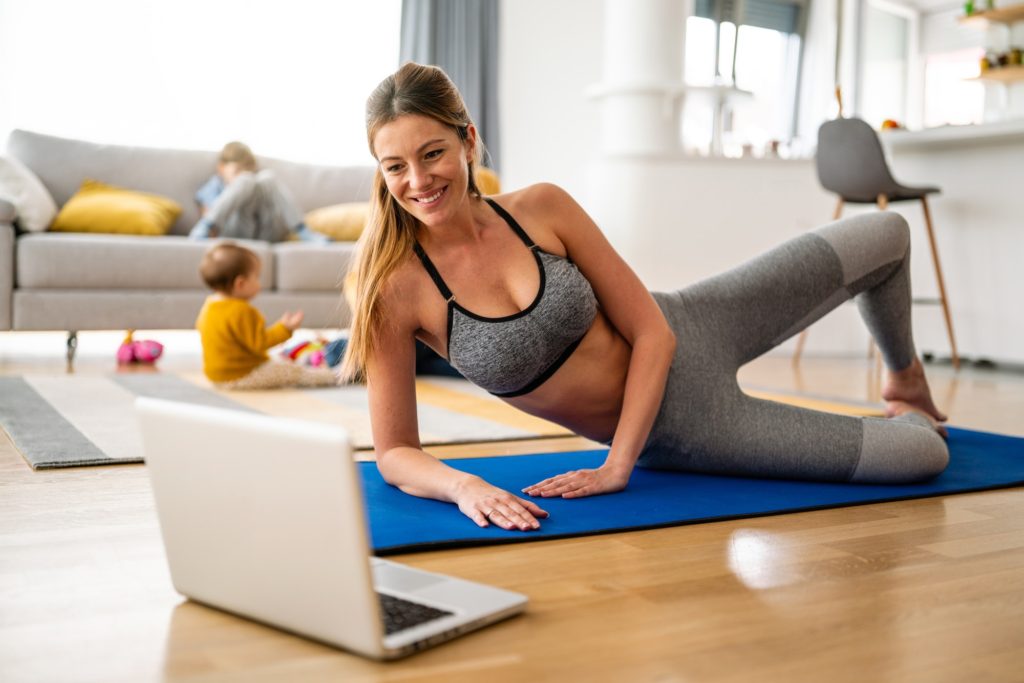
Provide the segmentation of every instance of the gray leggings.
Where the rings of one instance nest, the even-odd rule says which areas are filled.
[[[828,481],[894,483],[924,480],[940,474],[948,463],[948,446],[923,417],[911,414],[897,419],[863,418],[829,414],[747,396],[740,390],[736,376],[739,368],[810,325],[853,296],[890,370],[906,369],[915,358],[910,319],[909,232],[905,219],[894,213],[876,212],[841,220],[791,240],[734,269],[673,293],[654,293],[678,340],[661,408],[637,464],[644,467],[723,474]]]

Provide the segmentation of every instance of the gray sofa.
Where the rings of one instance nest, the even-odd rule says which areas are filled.
[[[7,141],[7,155],[18,159],[41,179],[59,207],[65,203],[86,178],[172,198],[184,209],[167,236],[60,233],[15,234],[13,206],[0,200],[0,330],[66,330],[191,329],[207,291],[196,270],[208,243],[185,237],[199,215],[193,197],[196,190],[212,173],[218,153],[97,144],[18,130]],[[287,310],[302,309],[305,313],[304,327],[347,327],[351,315],[340,294],[340,281],[350,265],[355,243],[337,242],[331,244],[244,242],[263,259],[263,292],[253,301],[270,320]],[[373,167],[327,167],[261,157],[261,165],[274,171],[278,179],[290,190],[301,212],[343,202],[368,200]]]

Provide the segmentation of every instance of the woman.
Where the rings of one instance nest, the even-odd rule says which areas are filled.
[[[343,371],[366,375],[378,466],[386,481],[413,495],[453,502],[478,525],[529,530],[548,514],[534,502],[497,488],[478,477],[454,470],[419,448],[414,381],[416,339],[443,355],[466,377],[523,410],[611,446],[605,463],[597,469],[568,472],[524,488],[530,497],[578,497],[623,490],[635,465],[703,472],[830,481],[903,482],[933,477],[945,468],[949,453],[937,431],[945,418],[935,406],[913,347],[909,319],[909,235],[905,222],[895,214],[880,213],[841,221],[793,240],[732,271],[671,294],[650,294],[584,211],[562,189],[543,183],[485,200],[471,179],[482,146],[457,90],[440,69],[408,63],[378,86],[367,101],[369,149],[378,161],[370,225],[363,237],[357,267],[357,307]],[[748,397],[737,387],[736,369],[810,324],[842,301],[859,294],[858,302],[889,366],[885,395],[891,420],[831,415]]]

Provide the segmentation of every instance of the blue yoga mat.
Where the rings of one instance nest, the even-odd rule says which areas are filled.
[[[360,463],[368,508],[372,544],[377,555],[481,545],[551,539],[667,526],[933,496],[1013,486],[1024,483],[1024,438],[949,428],[950,464],[944,473],[930,482],[912,485],[853,485],[714,476],[636,469],[626,491],[615,494],[576,499],[535,499],[550,515],[535,532],[507,531],[494,526],[479,528],[452,504],[410,496],[385,483],[373,463]],[[493,484],[518,494],[523,487],[568,470],[595,467],[603,463],[607,449],[588,451],[448,460],[451,467],[480,475]]]

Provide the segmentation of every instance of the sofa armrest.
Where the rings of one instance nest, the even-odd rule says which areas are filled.
[[[13,323],[12,311],[13,307],[14,266],[15,232],[11,220],[0,220],[0,330],[11,330]],[[0,199],[0,205],[9,204]],[[0,206],[1,213],[4,206]]]
[[[0,198],[0,225],[4,224],[9,225],[13,223],[13,221],[17,214],[16,206],[10,202],[4,199]]]

